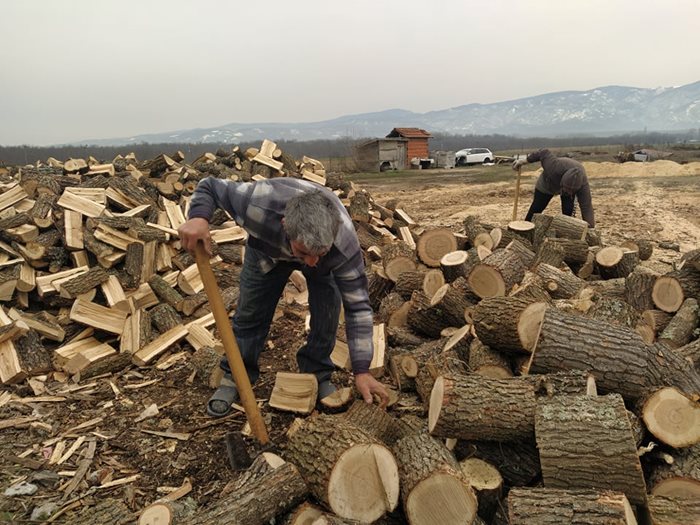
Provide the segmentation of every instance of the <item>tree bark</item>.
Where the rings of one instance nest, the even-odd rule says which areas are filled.
[[[393,445],[399,436],[398,421],[384,410],[375,404],[368,404],[364,400],[360,399],[354,402],[349,409],[343,416],[346,422],[362,430],[369,435],[389,446]]]
[[[150,311],[149,310],[151,321],[159,332],[163,333],[183,323],[182,318],[173,307],[166,303],[154,306]]]
[[[700,498],[700,443],[690,447],[673,451],[671,455],[672,463],[667,461],[655,464],[649,466],[649,474],[648,479],[651,495],[660,496],[685,498]]]
[[[639,262],[638,252],[624,249],[614,246],[610,246],[602,249],[597,252],[595,259],[599,274],[604,279],[624,278],[630,275]]]
[[[159,275],[154,275],[149,279],[148,283],[157,297],[162,301],[177,309],[183,300],[183,296],[169,284]]]
[[[419,371],[415,380],[416,386],[416,390],[427,409],[431,394],[436,378],[443,375],[447,376],[462,375],[468,372],[466,364],[459,357],[454,351],[445,352],[441,352],[441,345],[438,345],[433,353],[423,358],[423,365],[419,367]]]
[[[544,483],[548,488],[571,489],[588,488],[623,492],[632,503],[641,504],[646,503],[646,487],[630,424],[622,398],[618,395],[598,396],[556,396],[550,399],[539,399],[535,418],[535,433],[540,456]]]
[[[439,288],[445,284],[445,278],[439,270],[429,270],[427,271],[417,270],[415,271],[409,271],[401,273],[398,277],[394,288],[397,293],[401,295],[404,300],[409,300],[413,292],[417,290],[423,292],[427,297],[431,298]]]
[[[549,488],[515,488],[510,491],[508,499],[509,516],[511,525],[554,525],[565,524],[608,525],[637,525],[632,508],[626,496],[618,492],[612,492],[577,489],[573,490],[564,490]]]
[[[540,476],[541,471],[538,451],[532,439],[513,442],[483,441],[472,441],[458,440],[455,450],[456,457],[460,460],[471,457],[481,459],[495,466],[502,475],[507,485],[514,486],[522,486],[529,485]]]
[[[682,305],[660,335],[658,337],[658,341],[671,348],[675,349],[690,343],[700,320],[700,310],[697,299],[689,298],[684,301]]]
[[[371,308],[375,311],[378,311],[383,300],[394,288],[394,282],[388,278],[386,274],[382,271],[369,270],[368,275],[368,289]]]
[[[61,294],[73,299],[95,288],[102,283],[109,279],[109,274],[102,268],[97,266],[89,269],[88,272],[81,274],[61,284]]]
[[[603,297],[596,301],[588,312],[590,317],[628,328],[633,329],[641,322],[641,316],[639,311],[625,301],[615,298]]]
[[[653,309],[654,305],[652,297],[652,288],[659,274],[643,266],[637,266],[632,273],[627,276],[625,282],[625,300],[639,311],[643,311]]]
[[[476,337],[470,346],[468,354],[468,368],[471,373],[494,379],[505,379],[513,376],[510,363],[506,357],[500,352],[485,345]]]
[[[444,445],[425,433],[419,433],[401,439],[394,445],[393,449],[399,468],[403,507],[409,522],[414,525],[453,524],[472,523],[476,515],[478,506],[476,497],[462,474],[459,466],[450,452]]]
[[[525,269],[519,256],[513,251],[503,249],[495,251],[472,269],[467,280],[472,290],[481,298],[508,295],[515,284],[520,283],[524,277]]]
[[[429,421],[429,429],[432,435],[442,437],[450,437],[474,440],[516,441],[531,438],[534,432],[534,417],[536,401],[533,385],[519,378],[499,380],[476,376],[461,375],[451,377],[441,376],[436,379],[430,398]]]
[[[700,510],[700,498],[687,499],[673,498],[669,498],[662,496],[650,496],[648,499],[648,507],[654,525],[695,525],[699,522]]]
[[[563,314],[550,307],[545,314],[539,338],[529,369],[530,374],[572,370],[587,370],[593,374],[600,389],[604,392],[618,392],[625,398],[633,401],[647,394],[653,387],[674,386],[691,396],[700,395],[700,378],[688,362],[668,349],[647,346],[637,332],[581,316]]]
[[[472,317],[476,334],[482,343],[496,350],[512,354],[531,353],[537,338],[546,303],[531,303],[526,300],[510,296],[512,297],[494,297],[482,300],[472,311]]]
[[[534,268],[534,272],[542,279],[545,288],[553,299],[568,299],[576,296],[580,292],[584,285],[583,281],[572,273],[560,270],[547,264],[540,264]]]
[[[545,237],[540,244],[535,259],[532,263],[531,267],[534,268],[541,264],[547,264],[555,268],[561,268],[564,263],[564,249],[561,245],[551,242]]]

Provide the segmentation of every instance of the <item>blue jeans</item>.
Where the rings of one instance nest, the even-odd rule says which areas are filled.
[[[306,343],[297,353],[297,361],[300,372],[315,374],[319,382],[329,380],[334,368],[330,355],[334,349],[339,319],[341,301],[339,292],[331,274],[322,275],[315,269],[296,262],[281,261],[267,274],[263,273],[258,264],[260,252],[246,245],[243,267],[240,276],[240,291],[237,309],[233,319],[233,328],[246,369],[251,382],[255,384],[260,374],[258,361],[264,346],[278,301],[292,271],[296,269],[300,269],[306,278],[309,295],[310,331]],[[221,368],[226,372],[231,372],[225,355],[221,361]]]
[[[534,214],[543,212],[554,195],[544,193],[535,188],[534,193],[533,201],[525,218],[526,221],[531,221]],[[573,196],[562,193],[560,197],[561,202],[562,214],[569,216],[575,216],[575,196]]]

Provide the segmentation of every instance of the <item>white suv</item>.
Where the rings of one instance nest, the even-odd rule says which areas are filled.
[[[455,166],[464,166],[472,164],[485,164],[493,162],[494,157],[491,151],[485,148],[468,148],[457,151],[455,155]]]

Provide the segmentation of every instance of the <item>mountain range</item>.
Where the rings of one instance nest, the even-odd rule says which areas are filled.
[[[265,138],[303,141],[321,139],[383,137],[395,127],[419,127],[434,133],[438,132],[461,135],[478,134],[499,134],[521,136],[561,137],[569,135],[609,135],[645,131],[683,131],[700,127],[700,81],[682,86],[652,89],[617,86],[600,87],[586,91],[564,91],[507,101],[487,104],[474,103],[452,108],[420,113],[399,109],[345,116],[325,121],[302,123],[232,123],[210,128],[189,129],[119,138],[81,141],[82,144],[108,145],[126,145],[136,143],[162,143],[166,142],[197,143],[218,142],[237,143],[261,140]]]

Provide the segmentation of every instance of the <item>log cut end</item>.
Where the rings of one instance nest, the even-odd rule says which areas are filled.
[[[677,311],[681,306],[684,300],[685,296],[684,292],[679,282],[675,278],[667,276],[661,276],[655,282],[652,289],[652,299],[657,308],[665,312],[673,313]]]
[[[531,353],[532,353],[539,337],[542,324],[547,307],[547,303],[541,302],[536,302],[526,307],[521,314],[517,326],[518,333],[522,348]]]
[[[450,230],[443,228],[425,231],[418,239],[416,250],[420,260],[428,266],[433,267],[438,267],[443,256],[448,253],[457,250],[457,241],[455,236]]]
[[[410,523],[416,525],[472,523],[475,518],[477,510],[477,501],[474,494],[466,484],[452,474],[446,473],[436,473],[417,484],[408,496],[405,506],[405,512]]]
[[[428,429],[432,433],[439,419],[443,404],[443,402],[446,386],[445,382],[450,380],[442,376],[438,376],[435,381],[430,395],[429,406]]]
[[[700,499],[700,480],[684,477],[670,477],[656,484],[651,491],[651,494],[655,496],[663,496],[671,498],[688,499]]]
[[[476,294],[481,298],[486,298],[506,295],[506,284],[500,273],[494,268],[482,264],[478,264],[473,268],[468,278],[468,283]]]
[[[332,471],[328,485],[328,498],[329,504],[334,513],[342,517],[371,523],[397,507],[399,495],[399,478],[397,464],[392,454],[386,447],[376,444],[361,444],[349,448],[337,462]]]
[[[676,389],[671,387],[667,387],[659,390],[650,396],[643,405],[642,412],[642,418],[649,431],[659,440],[675,448],[680,448],[690,446],[700,442],[700,406],[688,398]]]

